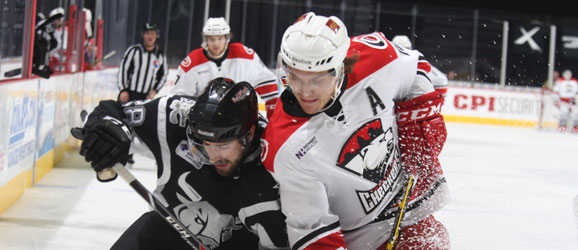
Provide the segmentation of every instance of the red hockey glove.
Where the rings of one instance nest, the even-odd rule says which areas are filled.
[[[440,113],[443,101],[443,97],[438,92],[432,92],[407,101],[396,103],[396,109],[401,155],[402,161],[409,172],[414,175],[425,168],[427,173],[420,173],[420,175],[428,175],[429,170],[439,167],[438,156],[441,151],[446,140],[447,134],[444,120]]]

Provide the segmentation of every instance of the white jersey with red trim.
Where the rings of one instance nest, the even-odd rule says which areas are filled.
[[[394,101],[410,99],[434,91],[429,76],[430,64],[422,60],[419,52],[396,48],[379,32],[351,38],[348,56],[354,53],[360,54],[360,60],[355,64],[353,72],[346,76],[339,99],[324,112],[311,116],[304,113],[290,90],[284,91],[262,139],[263,148],[262,159],[264,164],[279,182],[283,213],[287,216],[288,236],[293,249],[375,249],[384,244],[389,237],[402,188],[407,183],[405,171],[401,166]],[[447,201],[447,187],[441,170],[426,192],[421,192],[410,200],[403,224],[411,225],[440,209]]]
[[[439,93],[441,94],[445,97],[447,93],[448,84],[448,80],[447,75],[432,65],[431,68],[430,76],[432,77],[431,80],[435,90]]]
[[[220,77],[230,78],[236,82],[243,81],[247,81],[254,87],[260,98],[266,102],[270,100],[278,97],[279,93],[274,74],[263,63],[255,51],[239,43],[230,43],[222,59],[218,60],[209,59],[202,48],[195,49],[183,60],[179,66],[177,73],[177,79],[174,87],[170,92],[174,94],[197,96],[201,94],[209,81],[215,78]]]
[[[553,89],[555,93],[559,96],[561,100],[566,102],[570,102],[570,100],[575,98],[578,94],[578,82],[575,77],[567,80],[563,78],[560,78],[556,83]]]

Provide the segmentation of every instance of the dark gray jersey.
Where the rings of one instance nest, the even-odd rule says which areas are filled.
[[[282,248],[288,246],[285,222],[285,217],[281,211],[277,184],[270,174],[263,166],[260,159],[259,139],[254,140],[251,151],[240,166],[237,176],[230,178],[223,177],[217,174],[213,166],[200,164],[194,158],[187,143],[186,128],[188,113],[196,98],[187,96],[166,96],[152,101],[129,102],[123,105],[113,101],[102,101],[88,119],[94,119],[104,115],[116,117],[129,123],[136,136],[150,149],[157,163],[157,187],[155,193],[163,202],[202,242],[205,247],[215,248],[222,244],[238,246],[254,246],[255,250],[259,244],[267,248]],[[259,237],[247,237],[245,231],[250,231]],[[255,135],[260,136],[264,128],[260,127]]]

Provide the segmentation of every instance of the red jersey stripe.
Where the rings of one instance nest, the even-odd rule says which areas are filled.
[[[260,95],[258,96],[262,96],[278,92],[278,89],[276,83],[271,84],[261,85],[255,87],[256,92]]]
[[[419,61],[418,62],[418,66],[417,68],[425,71],[429,73],[430,71],[431,73],[431,67],[430,63],[426,61],[421,60]]]
[[[323,237],[323,238],[318,239],[314,242],[313,242],[304,248],[302,249],[307,250],[333,250],[346,249],[346,246],[343,237],[342,231],[339,228],[339,230]]]

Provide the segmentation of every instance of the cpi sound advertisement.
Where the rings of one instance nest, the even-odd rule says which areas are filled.
[[[541,104],[541,94],[538,89],[516,90],[493,89],[470,87],[463,87],[451,86],[448,91],[442,111],[447,121],[455,121],[479,123],[486,123],[506,125],[535,126],[539,119]]]

